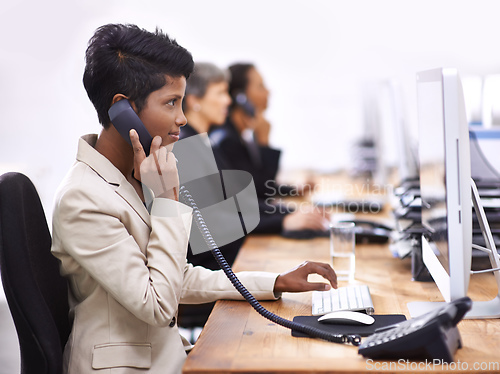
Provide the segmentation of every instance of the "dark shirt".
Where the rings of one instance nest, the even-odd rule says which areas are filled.
[[[227,119],[224,125],[219,127],[213,128],[210,134],[210,138],[213,145],[214,151],[216,150],[220,157],[224,159],[227,165],[230,169],[247,171],[252,175],[259,198],[267,198],[276,195],[277,184],[275,180],[278,170],[281,151],[272,148],[267,146],[260,146],[255,142],[251,147],[240,135],[231,120]]]

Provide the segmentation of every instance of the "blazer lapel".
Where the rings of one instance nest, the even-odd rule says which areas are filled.
[[[126,179],[118,169],[106,158],[94,149],[94,146],[98,135],[92,134],[80,138],[77,157],[77,160],[85,163],[89,166],[108,183],[116,187],[116,193],[120,195],[135,211],[147,225],[151,228],[151,222],[149,213],[145,206],[137,194],[134,188]]]
[[[124,179],[125,183],[120,183],[115,192],[122,197],[136,212],[147,225],[151,228],[151,224],[150,215],[144,204],[138,196],[134,188]]]

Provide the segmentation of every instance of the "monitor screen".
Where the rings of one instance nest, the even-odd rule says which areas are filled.
[[[444,269],[449,274],[449,256],[446,193],[444,126],[443,99],[442,92],[443,88],[442,83],[439,79],[438,81],[419,81],[417,88],[417,95],[419,126],[420,140],[421,146],[419,150],[420,166],[421,196],[425,203],[422,209],[422,223],[428,231],[428,242]]]
[[[417,73],[417,93],[419,136],[420,179],[422,203],[422,223],[427,232],[422,238],[422,255],[424,262],[446,301],[454,300],[466,295],[469,281],[472,246],[472,216],[470,154],[468,127],[465,111],[465,106],[460,78],[456,69],[436,69]]]
[[[419,178],[418,156],[417,155],[416,142],[412,137],[404,108],[402,87],[397,81],[389,81],[388,86],[392,126],[390,130],[394,132],[395,137],[393,141],[396,145],[397,149],[396,156],[400,183],[415,181]]]

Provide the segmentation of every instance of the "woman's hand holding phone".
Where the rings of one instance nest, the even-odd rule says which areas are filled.
[[[153,191],[155,197],[169,198],[178,201],[179,179],[175,156],[172,152],[169,152],[166,146],[161,146],[162,139],[158,136],[155,136],[151,144],[150,155],[146,157],[144,150],[139,140],[139,136],[135,130],[130,130],[130,137],[133,148],[134,156],[134,178],[140,181]]]
[[[258,143],[263,146],[267,146],[269,143],[269,138],[271,127],[270,123],[264,117],[262,113],[258,113],[253,119],[253,127],[255,136]]]

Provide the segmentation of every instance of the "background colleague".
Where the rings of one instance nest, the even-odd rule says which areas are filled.
[[[273,204],[275,194],[281,196],[289,194],[292,190],[287,186],[276,183],[281,151],[269,146],[269,140],[270,124],[264,116],[268,103],[269,92],[260,73],[253,64],[245,63],[240,63],[229,66],[230,75],[229,90],[232,101],[227,118],[223,126],[213,127],[210,133],[213,149],[223,161],[225,166],[231,169],[244,170],[252,174],[258,195],[260,199],[261,223],[253,232],[258,233],[279,233],[285,231],[296,231],[305,229],[323,231],[327,223],[327,219],[324,214],[318,210],[302,206],[299,210],[292,212],[283,206]]]
[[[214,129],[212,138],[222,154],[235,169],[245,170],[251,173],[255,182],[258,195],[263,198],[274,194],[272,190],[267,187],[266,183],[272,187],[276,187],[276,177],[279,166],[280,151],[269,146],[270,124],[264,116],[264,112],[267,108],[269,93],[260,74],[253,64],[234,64],[229,67],[230,75],[229,93],[232,99],[229,115],[226,122],[222,128]]]

